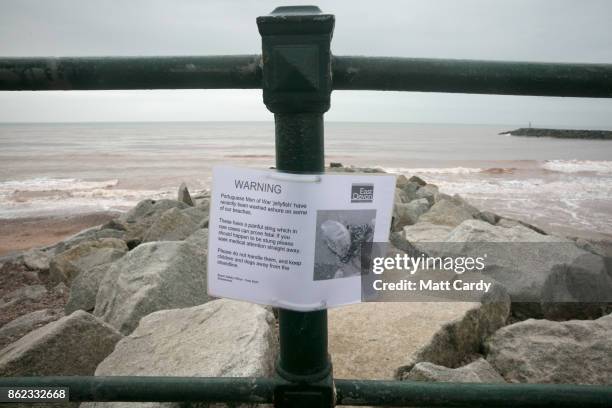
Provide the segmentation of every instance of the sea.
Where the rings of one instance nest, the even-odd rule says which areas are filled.
[[[274,165],[274,124],[270,122],[150,122],[146,123],[70,123],[0,124],[0,219],[9,219],[71,215],[105,211],[125,211],[144,198],[175,198],[179,184],[184,181],[192,192],[209,189],[212,167],[221,164],[257,168],[267,168]],[[612,234],[612,141],[517,137],[498,133],[517,127],[508,125],[476,125],[327,122],[325,128],[325,161],[363,167],[376,167],[392,173],[418,176],[439,186],[442,192],[460,195],[479,208],[555,230],[585,231]]]

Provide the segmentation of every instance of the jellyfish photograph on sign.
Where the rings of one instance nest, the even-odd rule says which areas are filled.
[[[376,210],[317,210],[315,256],[313,280],[325,280],[357,276],[361,274],[361,249],[363,243],[372,242],[376,215]]]

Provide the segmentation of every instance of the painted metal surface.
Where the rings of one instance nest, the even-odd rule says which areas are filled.
[[[70,401],[86,401],[165,402],[181,401],[190,402],[236,402],[269,403],[273,401],[273,391],[282,381],[270,378],[212,378],[190,377],[120,376],[106,377],[69,376],[65,377],[36,377],[0,378],[0,387],[69,387]]]
[[[548,407],[552,408],[599,407],[610,407],[612,402],[612,387],[600,386],[541,384],[487,384],[465,383],[437,383],[398,381],[344,380],[336,379],[335,383],[337,392],[337,404],[342,405],[369,406],[410,406],[487,408],[492,407],[525,408]]]
[[[195,89],[240,88],[261,88],[261,57],[257,55],[238,55],[236,56],[209,56],[161,57],[105,57],[83,58],[0,58],[0,90],[39,90],[122,90],[145,89]]]
[[[329,109],[328,90],[374,90],[546,96],[573,97],[612,98],[612,64],[567,64],[491,61],[344,56],[333,56],[330,61],[332,74],[322,79],[317,77],[327,66],[313,64],[317,57],[309,55],[313,49],[304,49],[305,57],[296,52],[284,50],[283,61],[277,63],[279,74],[268,74],[267,83],[262,72],[262,57],[257,55],[161,57],[34,58],[0,58],[0,91],[34,90],[191,89],[251,89],[264,88],[264,97],[268,104],[278,105],[276,111],[292,104],[301,104],[303,110],[308,108],[305,104],[311,104],[311,110],[321,109],[319,103],[322,99]],[[309,66],[305,71],[283,68],[292,67],[291,61],[301,60]]]
[[[567,64],[490,61],[369,57],[338,56],[333,58],[333,90],[378,90],[489,94],[523,95],[606,98],[612,98],[612,64]]]
[[[518,384],[429,383],[420,382],[335,379],[336,401],[338,405],[375,406],[487,407],[583,407],[590,408],[609,407],[612,400],[612,386]],[[289,385],[287,381],[277,378],[209,378],[187,377],[94,377],[71,376],[67,377],[36,377],[0,378],[0,387],[70,387],[70,401],[115,401],[138,402],[156,401],[161,402],[232,402],[273,403],[275,389]]]
[[[331,92],[331,62],[330,45],[334,24],[334,15],[322,14],[317,7],[305,6],[301,7],[278,7],[270,15],[257,18],[258,29],[262,36],[263,88],[264,102],[275,118],[276,166],[278,170],[291,173],[324,173],[324,137],[323,114],[329,109]],[[276,388],[275,393],[275,407],[334,407],[334,394],[330,359],[328,354],[327,333],[327,310],[299,312],[281,309],[278,311],[280,351],[276,374],[292,383]]]

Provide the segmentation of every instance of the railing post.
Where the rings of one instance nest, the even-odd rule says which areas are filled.
[[[301,6],[297,7],[279,7],[269,15],[257,18],[258,29],[262,36],[263,90],[264,103],[275,116],[276,165],[278,170],[293,173],[324,173],[323,114],[329,109],[332,84],[330,44],[334,25],[334,16],[322,13],[316,6]],[[334,393],[331,364],[327,349],[327,311],[299,312],[279,309],[280,356],[277,365],[277,374],[289,382],[284,386],[277,387],[275,393],[275,407],[334,407]]]

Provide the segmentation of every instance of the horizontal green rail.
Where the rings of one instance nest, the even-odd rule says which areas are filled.
[[[235,56],[209,56],[193,57],[189,56],[165,57],[100,57],[78,58],[8,58],[0,59],[0,90],[124,90],[147,89],[200,89],[261,88],[262,76],[260,63],[261,57],[257,55],[239,55]]]
[[[525,408],[546,407],[567,408],[572,407],[591,408],[612,406],[612,387],[584,385],[501,384],[447,383],[335,379],[337,405],[461,407],[521,407]],[[38,377],[0,378],[0,387],[68,387],[71,401],[179,402],[177,401],[264,403],[273,403],[275,388],[289,383],[281,379],[273,378],[211,378],[189,377],[70,377]]]
[[[612,64],[572,64],[488,61],[400,58],[354,57],[333,57],[333,90],[377,90],[489,94],[552,96],[612,98]]]
[[[612,407],[612,386],[533,384],[488,384],[466,383],[437,383],[398,381],[348,380],[336,379],[337,403],[342,405],[369,406],[411,406],[488,408],[492,407],[527,408],[545,407],[563,408]]]
[[[113,401],[136,402],[224,402],[255,403],[271,403],[273,399],[274,388],[284,382],[271,378],[264,378],[176,377],[128,376],[96,377],[68,376],[66,377],[30,377],[0,378],[0,387],[69,387],[70,401],[93,401],[108,402]]]
[[[332,60],[333,90],[373,90],[522,95],[607,98],[612,98],[612,64],[578,64],[429,59],[335,56]],[[255,55],[239,55],[237,56],[61,58],[0,58],[0,91],[34,90],[207,89],[262,88],[261,56]]]

